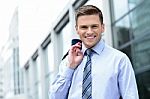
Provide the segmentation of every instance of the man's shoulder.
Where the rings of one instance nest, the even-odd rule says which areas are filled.
[[[116,56],[125,57],[127,55],[125,53],[107,44],[105,46],[105,50],[111,54],[115,55]]]

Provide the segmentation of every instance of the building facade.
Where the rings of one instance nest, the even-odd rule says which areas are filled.
[[[113,43],[114,47],[120,50],[128,55],[133,65],[134,70],[136,75],[137,82],[139,91],[140,99],[149,99],[150,97],[150,78],[149,80],[150,74],[150,30],[149,26],[150,22],[149,18],[150,14],[150,11],[148,10],[150,6],[150,1],[146,0],[123,0],[123,2],[119,4],[118,5],[118,0],[109,0],[112,2],[110,2],[112,10],[111,9],[112,15],[112,25]]]
[[[23,94],[23,88],[21,87],[23,78],[21,78],[21,74],[22,74],[21,70],[19,66],[19,47],[18,24],[18,8],[16,8],[14,12],[11,20],[9,26],[9,35],[8,39],[6,43],[3,47],[1,51],[0,58],[1,58],[0,71],[0,93],[3,93],[1,94],[0,95],[0,99],[24,99],[19,96]]]

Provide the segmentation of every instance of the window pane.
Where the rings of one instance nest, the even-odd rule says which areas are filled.
[[[140,3],[145,0],[128,0],[129,3],[129,7],[131,9],[135,7]],[[146,1],[146,0],[145,1]]]
[[[137,68],[145,66],[148,66],[150,63],[150,33],[149,31],[149,35],[143,38],[141,38],[143,39],[139,41],[132,45],[133,56],[134,58],[133,59],[133,63],[136,69]]]
[[[147,34],[150,30],[149,25],[150,27],[150,19],[149,21],[150,13],[150,9],[149,11],[150,7],[150,0],[145,0],[143,3],[130,14],[131,22],[133,30],[133,36],[134,38],[138,38]]]
[[[114,15],[115,19],[116,20],[122,16],[126,13],[128,12],[128,0],[122,0],[121,2],[118,0],[113,0],[113,2],[114,6],[113,4],[114,9],[114,13],[115,17]]]
[[[137,75],[137,81],[139,92],[139,96],[140,98],[138,99],[150,99],[150,78],[149,80],[150,74],[150,69],[149,71],[141,73],[142,74]]]
[[[117,48],[126,43],[130,40],[130,27],[129,20],[129,16],[125,16],[127,17],[124,17],[121,21],[117,22],[113,28],[114,38],[114,46]]]

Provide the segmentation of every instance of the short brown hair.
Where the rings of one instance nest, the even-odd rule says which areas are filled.
[[[79,16],[90,15],[99,15],[99,18],[101,22],[102,25],[103,23],[103,15],[100,9],[95,6],[91,5],[86,5],[79,7],[76,11],[75,20],[77,25],[77,21]]]

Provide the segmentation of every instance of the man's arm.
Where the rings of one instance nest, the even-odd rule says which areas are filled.
[[[49,94],[49,99],[67,99],[68,93],[71,83],[72,78],[74,71],[73,69],[69,68],[66,66],[65,65],[63,61],[60,66],[59,72],[54,82],[51,84]]]
[[[81,43],[77,42],[79,43],[77,43],[74,45],[72,45],[68,53],[68,57],[67,57],[62,61],[60,65],[59,74],[58,74],[56,79],[52,84],[50,87],[50,91],[49,98],[52,99],[67,99],[69,89],[71,85],[73,75],[74,71],[80,63],[81,62],[83,58],[83,54],[80,49],[81,47]]]
[[[125,55],[121,61],[120,64],[120,70],[118,78],[119,82],[120,94],[121,92],[122,99],[139,99],[137,87],[135,76],[133,69],[133,68],[130,61],[126,55]]]

